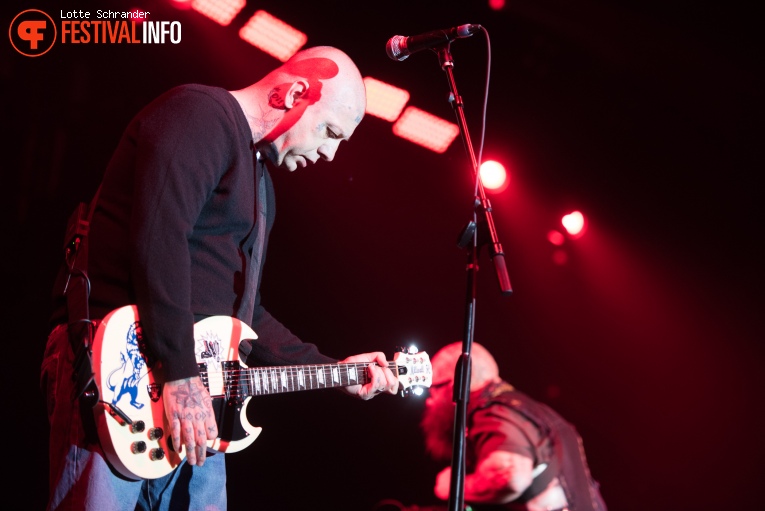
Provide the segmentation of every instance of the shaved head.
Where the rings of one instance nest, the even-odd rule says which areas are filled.
[[[499,372],[497,364],[494,358],[485,347],[473,341],[471,349],[471,373],[470,390],[473,391],[481,389],[490,383],[499,380]],[[433,379],[434,383],[453,380],[455,367],[462,354],[462,342],[455,342],[444,347],[435,354],[431,361],[433,369]]]
[[[314,87],[309,88],[308,95],[321,93],[321,97],[313,97],[313,102],[326,101],[328,106],[335,108],[341,107],[353,110],[355,120],[359,123],[363,117],[366,107],[366,93],[362,75],[353,61],[344,51],[328,46],[316,46],[299,51],[275,71],[280,80],[304,78]]]
[[[420,427],[423,433],[427,452],[436,460],[448,461],[452,454],[453,428],[454,424],[455,404],[452,400],[455,368],[463,353],[462,342],[455,342],[440,349],[431,359],[433,378],[430,394],[426,401],[426,406],[420,423]],[[479,391],[489,384],[500,380],[497,365],[492,355],[480,344],[473,342],[471,349],[471,375],[470,388],[471,392]]]
[[[341,142],[349,140],[365,115],[366,107],[366,92],[363,77],[352,59],[344,51],[328,46],[316,46],[299,51],[260,80],[242,89],[231,91],[241,106],[252,132],[253,143],[261,155],[274,166],[292,171],[321,161],[332,161]]]

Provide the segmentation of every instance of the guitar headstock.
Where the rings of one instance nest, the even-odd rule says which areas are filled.
[[[409,348],[395,354],[393,359],[396,364],[397,374],[399,382],[399,395],[406,396],[411,394],[420,395],[423,393],[424,389],[429,388],[432,382],[432,367],[430,362],[429,355],[425,352],[419,352],[414,348]]]

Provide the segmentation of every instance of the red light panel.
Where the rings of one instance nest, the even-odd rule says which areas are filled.
[[[438,153],[443,153],[460,132],[457,125],[419,109],[409,106],[403,113],[393,126],[394,134]]]
[[[371,115],[381,118],[390,122],[395,121],[398,117],[409,99],[410,95],[407,91],[370,77],[365,77],[364,80],[367,96],[366,112]]]
[[[239,34],[242,39],[279,60],[285,62],[301,48],[307,41],[306,34],[264,11],[260,10],[255,13],[241,29]]]
[[[246,4],[246,0],[192,0],[191,8],[204,15],[223,26],[227,26],[236,16]]]

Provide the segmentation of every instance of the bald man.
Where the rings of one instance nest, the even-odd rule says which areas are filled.
[[[596,482],[591,478],[579,437],[574,428],[549,407],[532,399],[501,379],[496,361],[486,348],[474,342],[471,348],[471,376],[467,415],[467,433],[465,445],[466,471],[464,486],[464,500],[476,511],[502,509],[532,511],[606,511]],[[438,461],[451,461],[453,446],[454,405],[453,396],[455,367],[463,352],[462,342],[456,342],[444,347],[432,357],[433,379],[421,424],[428,453]],[[439,499],[448,500],[451,483],[451,466],[437,474],[434,492]]]
[[[271,170],[295,171],[321,160],[332,161],[341,142],[349,140],[365,114],[366,99],[363,78],[346,53],[327,46],[305,49],[249,86],[235,91],[195,84],[176,87],[150,103],[129,123],[109,163],[97,194],[88,236],[87,275],[89,318],[73,313],[71,286],[65,284],[82,276],[64,263],[54,288],[54,314],[40,378],[47,397],[50,427],[50,509],[147,510],[189,509],[222,510],[226,508],[224,454],[207,455],[207,442],[219,437],[212,399],[200,376],[197,357],[201,351],[215,357],[209,346],[195,346],[194,324],[209,316],[234,316],[252,327],[259,339],[242,351],[249,365],[330,364],[338,361],[322,354],[314,344],[302,342],[260,305],[259,287],[269,232],[276,215]],[[141,355],[152,366],[160,384],[166,431],[174,445],[185,447],[185,461],[167,476],[145,481],[124,479],[110,466],[96,437],[86,432],[90,410],[71,400],[73,351],[79,348],[75,334],[70,346],[69,326],[103,318],[119,307],[136,305],[142,336],[133,340],[135,348],[123,361],[139,368]],[[350,356],[343,361],[366,364],[369,383],[343,387],[344,391],[365,401],[380,393],[396,393],[398,383],[381,351]],[[142,374],[135,374],[121,383],[134,398],[119,403],[126,415],[146,404],[136,400],[134,388]]]

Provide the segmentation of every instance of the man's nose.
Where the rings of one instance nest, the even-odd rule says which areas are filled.
[[[340,141],[336,140],[331,140],[326,142],[319,147],[317,151],[321,158],[326,161],[332,161],[337,151]]]

